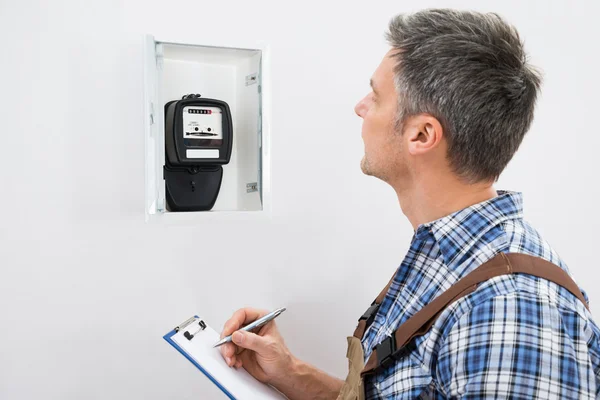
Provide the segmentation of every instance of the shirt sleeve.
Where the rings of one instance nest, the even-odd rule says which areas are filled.
[[[439,389],[449,398],[472,399],[490,398],[511,399],[554,398],[568,399],[595,398],[596,379],[588,347],[590,335],[586,330],[588,322],[573,310],[560,310],[548,299],[543,299],[530,293],[516,292],[491,298],[476,305],[459,317],[447,332],[439,349],[435,373]]]

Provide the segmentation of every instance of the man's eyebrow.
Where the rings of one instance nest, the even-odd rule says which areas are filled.
[[[370,85],[372,89],[375,94],[379,94],[378,93],[376,89],[374,84],[373,79],[370,79]]]

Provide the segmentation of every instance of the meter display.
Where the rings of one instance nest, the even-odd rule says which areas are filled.
[[[199,107],[187,106],[183,108],[183,139],[211,139],[220,140],[223,138],[222,121],[222,109],[218,107]]]

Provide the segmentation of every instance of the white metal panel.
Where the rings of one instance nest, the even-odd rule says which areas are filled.
[[[262,204],[262,209],[266,217],[271,218],[272,206],[271,166],[271,96],[272,92],[271,85],[271,52],[270,47],[267,43],[260,42],[256,46],[261,49],[261,66],[260,83],[261,87],[260,96],[261,107],[260,124],[260,129],[261,133],[259,138],[261,161],[260,189]]]
[[[247,76],[258,76],[260,71],[260,52],[256,52],[253,56],[244,58],[238,63],[236,88],[237,92],[238,111],[235,117],[236,129],[235,145],[238,149],[238,171],[239,181],[243,189],[238,192],[240,210],[247,210],[256,211],[262,208],[259,190],[247,192],[246,185],[260,182],[259,175],[260,168],[259,145],[259,132],[260,104],[259,89],[260,85],[257,79],[251,84],[247,84]]]
[[[147,35],[144,41],[144,107],[145,161],[145,214],[147,220],[149,214],[155,214],[157,211],[158,189],[155,167],[158,162],[156,158],[157,148],[156,138],[158,135],[158,123],[157,116],[158,95],[157,91],[158,75],[156,61],[156,44],[153,36]]]

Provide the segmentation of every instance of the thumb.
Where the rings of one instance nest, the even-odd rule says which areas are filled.
[[[267,344],[267,340],[263,337],[250,332],[242,331],[235,331],[232,337],[233,342],[240,347],[254,351],[259,354],[264,355],[267,351],[268,347]]]

